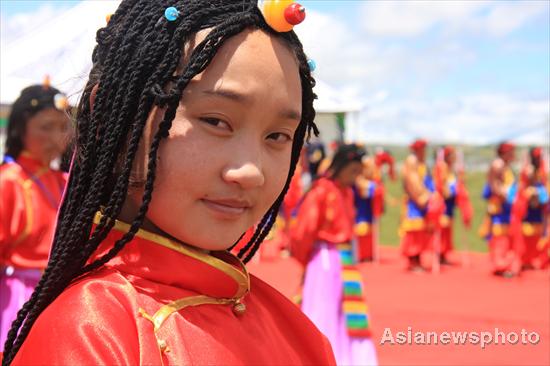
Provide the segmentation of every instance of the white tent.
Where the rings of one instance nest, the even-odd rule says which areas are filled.
[[[81,91],[85,84],[91,65],[91,54],[95,44],[95,36],[97,29],[105,25],[107,15],[114,12],[120,1],[83,1],[72,7],[59,13],[2,46],[0,58],[0,104],[9,105],[16,99],[22,89],[29,85],[42,82],[46,74],[50,76],[52,85],[57,87],[68,95],[71,103],[76,104]],[[359,102],[348,100],[343,100],[335,90],[321,80],[317,80],[315,91],[318,96],[315,105],[318,115],[317,122],[322,132],[322,139],[327,142],[339,138],[340,134],[336,121],[336,113],[344,113],[347,125],[351,127],[356,123],[358,114],[362,107]]]

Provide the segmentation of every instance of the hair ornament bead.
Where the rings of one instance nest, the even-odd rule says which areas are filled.
[[[316,69],[316,62],[312,59],[308,59],[307,63],[309,68],[310,72],[314,72]]]
[[[54,96],[54,105],[56,108],[57,109],[63,111],[67,109],[68,109],[69,105],[67,97],[63,94],[59,93]]]
[[[164,15],[167,20],[171,22],[175,21],[178,17],[179,17],[180,13],[175,7],[169,7],[165,9]]]
[[[46,74],[44,77],[43,81],[42,86],[44,90],[48,90],[49,89],[51,85],[50,76]]]
[[[259,2],[258,6],[267,24],[274,30],[278,32],[287,32],[292,30],[295,25],[300,24],[304,20],[306,15],[304,7],[293,0],[264,0]]]

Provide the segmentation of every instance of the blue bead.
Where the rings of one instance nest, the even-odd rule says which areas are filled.
[[[165,9],[165,13],[164,14],[165,18],[169,21],[175,21],[179,16],[179,11],[174,7],[169,7]]]
[[[307,62],[309,68],[311,72],[315,71],[316,67],[316,64],[314,60],[313,59],[309,59]]]

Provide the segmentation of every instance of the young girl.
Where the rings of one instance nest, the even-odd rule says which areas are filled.
[[[509,278],[518,275],[521,269],[520,250],[519,244],[510,229],[512,208],[517,195],[517,182],[511,166],[515,158],[515,144],[504,142],[497,147],[497,156],[490,165],[486,183],[482,193],[484,198],[487,202],[486,217],[479,231],[480,235],[488,240],[493,275]]]
[[[238,254],[247,263],[271,228],[292,177],[306,133],[314,131],[313,82],[301,44],[289,27],[282,27],[287,12],[299,19],[303,14],[302,7],[258,9],[256,1],[173,1],[123,0],[106,27],[98,31],[93,66],[77,115],[78,135],[67,191],[61,207],[49,264],[30,300],[24,305],[12,327],[5,347],[4,364],[102,364],[106,365],[169,364],[334,364],[329,343],[301,311],[274,289],[248,273],[242,262],[227,251],[249,227],[258,224],[251,239]]]
[[[370,157],[363,160],[363,169],[353,187],[354,205],[356,212],[354,229],[357,239],[357,259],[361,262],[374,260],[375,252],[377,243],[375,243],[375,225],[382,213],[384,194],[380,169],[377,166],[374,158]]]
[[[291,233],[293,255],[305,266],[302,300],[302,309],[329,339],[338,365],[377,365],[375,350],[370,335],[367,308],[364,297],[361,275],[354,264],[351,242],[353,235],[355,219],[353,192],[351,188],[362,170],[361,159],[365,153],[355,145],[342,145],[335,154],[324,177],[318,179],[305,197],[299,209],[296,224]]]
[[[543,156],[543,151],[541,147],[530,148],[528,161],[524,164],[520,176],[517,196],[512,208],[511,226],[516,226],[510,229],[514,232],[514,239],[518,241],[523,269],[538,269],[543,267],[546,262],[547,253],[545,253],[543,245],[539,245],[544,235],[544,227],[546,211],[549,204],[547,165]]]
[[[406,159],[402,167],[402,173],[403,187],[405,195],[402,208],[399,231],[402,236],[401,241],[401,249],[408,262],[408,270],[415,272],[422,272],[425,270],[421,263],[421,257],[429,248],[433,242],[434,230],[434,223],[431,219],[433,211],[438,211],[432,209],[433,203],[438,201],[438,195],[434,194],[435,189],[431,172],[425,162],[426,158],[427,142],[422,139],[417,139],[409,146],[411,153]]]
[[[4,161],[0,168],[0,350],[2,350],[8,331],[20,308],[29,298],[41,275],[42,270],[46,267],[49,252],[54,232],[55,217],[66,181],[64,173],[51,168],[52,161],[60,157],[66,147],[69,129],[69,119],[65,110],[67,106],[66,98],[56,89],[46,84],[29,86],[23,90],[13,105],[10,113]]]
[[[456,157],[456,150],[451,146],[445,146],[442,150],[439,158],[436,157],[436,162],[434,170],[434,182],[435,188],[444,200],[444,210],[439,220],[439,262],[446,265],[452,264],[448,257],[450,252],[454,250],[453,230],[455,211],[456,206],[461,210],[462,220],[465,229],[469,229],[473,215],[473,209],[464,180],[464,175],[463,166],[455,167]]]

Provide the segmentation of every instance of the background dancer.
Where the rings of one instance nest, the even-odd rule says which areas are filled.
[[[66,148],[71,128],[67,112],[68,103],[64,95],[46,81],[43,85],[35,85],[25,88],[14,103],[8,121],[8,137],[6,143],[6,155],[0,169],[0,338],[0,350],[2,349],[9,329],[19,310],[32,293],[46,265],[53,237],[56,215],[66,181],[65,174],[52,168],[52,163],[60,158]]]
[[[302,310],[331,341],[338,365],[372,365],[377,363],[374,345],[370,337],[368,311],[364,296],[364,288],[361,275],[355,266],[351,244],[354,234],[355,217],[352,187],[362,170],[362,159],[365,152],[355,145],[341,145],[333,157],[327,171],[326,176],[318,179],[305,197],[300,207],[296,223],[291,233],[292,253],[305,267],[302,301]]]

